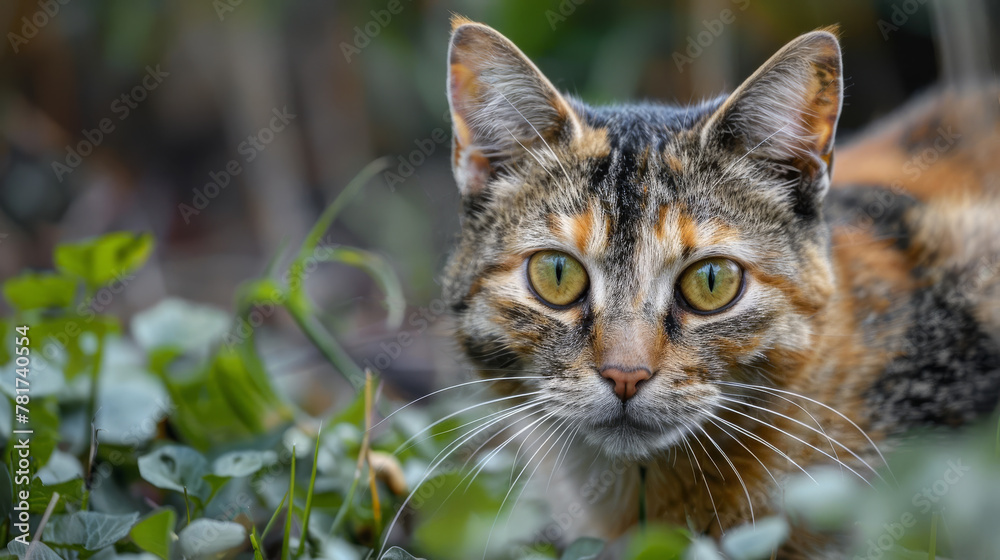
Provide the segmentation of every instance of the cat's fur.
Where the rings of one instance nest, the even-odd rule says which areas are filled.
[[[463,203],[460,239],[445,272],[444,293],[455,314],[458,342],[484,376],[533,376],[504,385],[511,394],[540,391],[545,402],[535,411],[559,429],[560,441],[575,435],[558,477],[553,510],[568,520],[560,541],[586,534],[615,539],[637,522],[638,465],[645,465],[650,519],[694,528],[713,535],[777,510],[781,483],[789,474],[838,459],[867,479],[883,464],[877,450],[916,425],[963,425],[996,409],[1000,392],[1000,194],[997,121],[979,118],[972,129],[957,121],[997,102],[996,90],[944,99],[933,96],[848,149],[832,188],[833,139],[843,97],[840,49],[834,34],[823,29],[798,37],[769,60],[733,94],[691,106],[640,104],[595,108],[561,94],[511,42],[489,27],[456,18],[450,45],[448,90],[454,125],[454,168]],[[676,301],[677,277],[685,267],[708,255],[737,260],[746,270],[745,292],[733,307],[714,315],[693,314]],[[542,248],[569,252],[587,268],[591,286],[583,302],[563,310],[542,304],[526,285],[525,260]],[[647,362],[654,374],[628,402],[620,401],[598,370],[610,355]],[[797,531],[781,557],[816,557],[825,544]]]

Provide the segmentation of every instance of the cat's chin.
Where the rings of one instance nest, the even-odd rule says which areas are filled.
[[[669,426],[654,426],[624,419],[613,422],[604,422],[592,424],[592,429],[586,431],[586,440],[589,444],[602,450],[607,456],[636,461],[648,460],[662,453],[682,441],[686,433],[682,428]]]

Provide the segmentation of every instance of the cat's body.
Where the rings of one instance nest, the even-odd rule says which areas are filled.
[[[645,466],[649,519],[695,528],[712,535],[778,510],[786,476],[835,460],[867,480],[883,465],[879,451],[912,428],[927,425],[961,426],[995,410],[1000,394],[1000,185],[995,179],[1000,163],[988,159],[1000,137],[994,120],[970,129],[955,120],[967,119],[995,90],[941,103],[932,99],[849,147],[830,188],[833,138],[842,98],[839,47],[830,33],[812,32],[787,45],[732,95],[689,107],[634,105],[595,109],[560,95],[511,43],[488,27],[459,20],[450,51],[449,92],[455,126],[455,168],[464,203],[461,238],[445,273],[445,295],[456,314],[458,342],[484,376],[531,377],[504,384],[510,394],[525,394],[525,416],[551,425],[552,445],[573,439],[564,457],[555,450],[544,459],[558,469],[552,504],[564,541],[586,534],[615,539],[637,523],[639,465]],[[827,543],[797,531],[782,557],[817,557]],[[733,277],[731,293],[719,295],[727,274]]]

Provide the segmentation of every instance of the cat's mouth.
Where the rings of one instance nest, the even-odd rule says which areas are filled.
[[[649,422],[641,418],[637,414],[630,412],[623,408],[623,411],[615,417],[602,419],[594,423],[593,427],[600,430],[625,431],[654,434],[662,431],[662,427]]]
[[[634,459],[644,459],[664,450],[683,438],[685,432],[681,426],[671,423],[653,422],[638,409],[627,406],[621,408],[615,415],[604,417],[591,423],[591,429],[587,433],[587,440],[592,444],[602,448],[611,456],[624,456]]]

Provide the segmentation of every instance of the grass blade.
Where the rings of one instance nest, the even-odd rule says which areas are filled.
[[[322,429],[322,424],[316,434],[316,441],[314,451],[313,462],[303,518],[302,527],[302,535],[294,558],[299,558],[304,551],[305,542],[308,534],[309,522],[311,512],[314,489],[317,473],[318,455],[320,444],[320,440]]]

